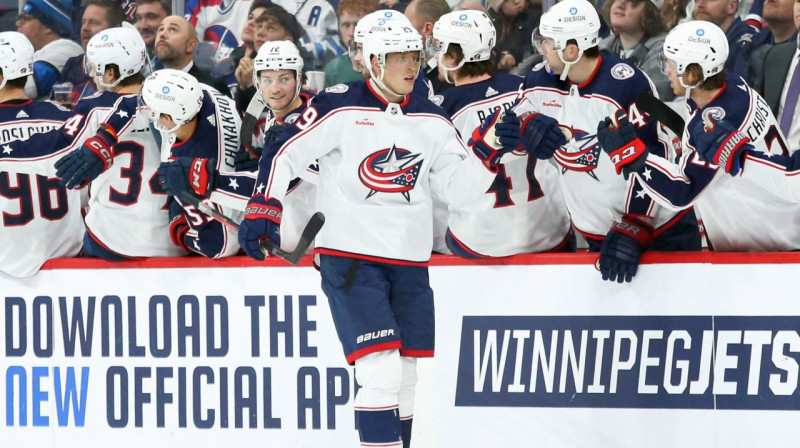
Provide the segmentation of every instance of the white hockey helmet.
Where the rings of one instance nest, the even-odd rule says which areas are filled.
[[[0,68],[2,72],[3,79],[0,83],[0,90],[6,85],[7,80],[16,79],[33,74],[32,66],[34,50],[32,45],[28,39],[22,33],[11,31],[0,33]]]
[[[578,58],[589,48],[596,47],[599,43],[600,18],[594,6],[586,0],[566,0],[557,3],[541,16],[540,23],[536,32],[540,37],[553,39],[553,49],[565,65],[564,71],[561,75],[561,79],[565,80],[570,66],[577,61],[566,61],[563,56],[563,52],[569,41],[574,40],[579,50]],[[534,43],[535,48],[540,48],[540,44]],[[535,33],[534,41],[538,38]]]
[[[678,25],[672,29],[665,39],[663,48],[662,69],[663,71],[667,59],[675,62],[677,74],[683,87],[690,88],[695,87],[684,84],[683,76],[687,67],[692,64],[698,64],[701,68],[705,79],[722,72],[729,53],[729,47],[725,33],[715,24],[705,21],[690,21]]]
[[[141,105],[149,111],[149,118],[158,130],[169,133],[175,132],[179,127],[187,123],[199,113],[203,99],[203,91],[198,81],[191,75],[180,70],[170,69],[162,69],[154,72],[144,81],[139,99]],[[173,128],[166,128],[158,124],[158,119],[162,114],[169,115],[175,124]]]
[[[299,93],[302,85],[302,77],[304,62],[297,47],[290,41],[283,40],[266,42],[261,46],[253,62],[253,83],[256,87],[261,95],[263,101],[268,107],[267,98],[260,89],[258,79],[259,73],[264,70],[274,71],[291,70],[295,71],[296,75],[296,90],[294,98],[287,105],[287,107],[292,104]]]
[[[481,11],[473,10],[453,11],[440,17],[433,27],[433,38],[439,42],[438,55],[439,66],[444,70],[445,81],[452,83],[449,78],[449,72],[460,69],[467,62],[476,62],[489,60],[496,41],[496,30],[489,17]],[[464,58],[451,68],[443,65],[442,59],[452,44],[458,44],[461,48]]]
[[[386,56],[391,53],[414,52],[419,52],[419,62],[423,61],[424,48],[421,35],[408,22],[396,21],[378,21],[366,34],[363,44],[363,54],[364,62],[371,78],[382,89],[395,95],[401,95],[393,91],[384,84],[383,80],[385,72]],[[374,55],[377,59],[378,65],[381,69],[381,75],[377,77],[373,70],[371,60]]]
[[[353,39],[355,43],[358,43],[363,45],[365,36],[374,26],[390,22],[400,22],[406,25],[411,25],[409,19],[403,14],[393,10],[386,9],[372,12],[363,17],[358,21],[354,30],[354,34]]]
[[[105,88],[113,88],[123,79],[140,72],[146,63],[146,46],[140,34],[135,28],[127,27],[115,27],[98,32],[88,42],[85,56],[87,64],[93,64],[98,83]],[[108,65],[116,65],[121,76],[112,84],[105,84],[102,79],[105,70]]]

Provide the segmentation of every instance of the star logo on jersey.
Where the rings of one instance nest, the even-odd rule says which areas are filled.
[[[239,187],[236,179],[234,178],[232,179],[230,179],[229,187],[235,190],[237,190]]]
[[[117,115],[121,118],[126,118],[130,115],[126,112],[127,111],[121,110],[115,115]]]
[[[256,194],[262,194],[265,187],[265,184],[261,183],[262,184],[259,184],[255,190]]]
[[[652,178],[652,172],[650,168],[645,168],[645,169],[642,175],[643,175],[646,180],[646,181],[650,181]]]
[[[17,113],[16,118],[27,118],[30,116],[23,110],[21,110]]]
[[[207,119],[212,126],[215,127],[216,127],[216,120],[214,115],[212,114],[207,117]]]
[[[492,86],[489,86],[486,91],[485,96],[487,98],[491,96],[497,95],[499,92],[491,87]]]
[[[594,179],[598,180],[594,171],[598,163],[601,149],[597,143],[596,134],[588,134],[587,132],[559,125],[567,140],[566,144],[555,151],[554,159],[562,166],[562,173],[569,171],[585,172]]]
[[[11,154],[13,150],[9,145],[4,145],[3,148],[3,153],[6,154]]]
[[[413,155],[410,151],[394,146],[390,148],[382,149],[366,157],[361,163],[359,169],[359,180],[370,189],[366,199],[379,192],[386,193],[401,193],[406,200],[410,203],[410,192],[414,187],[418,178],[423,161],[418,153]]]

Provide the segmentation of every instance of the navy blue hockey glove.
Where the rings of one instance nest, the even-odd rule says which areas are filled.
[[[640,257],[643,247],[651,240],[653,229],[650,225],[638,218],[624,216],[621,221],[613,225],[601,244],[600,255],[598,262],[603,280],[615,281],[619,283],[630,282],[637,272]]]
[[[186,244],[185,238],[187,233],[190,229],[190,227],[184,211],[180,204],[174,199],[174,198],[170,198],[169,203],[169,219],[170,217],[169,232],[170,238],[174,245],[188,252],[189,250]]]
[[[527,113],[522,115],[521,130],[521,145],[520,150],[528,152],[538,159],[545,160],[552,158],[558,148],[567,143],[566,137],[558,126],[558,122],[553,118],[537,113]]]
[[[750,143],[750,139],[725,120],[715,122],[709,118],[708,124],[702,120],[697,120],[692,126],[690,133],[694,138],[695,148],[700,158],[716,165],[732,176],[736,176],[741,169],[746,153],[755,149]]]
[[[234,158],[234,167],[236,172],[245,172],[243,171],[252,172],[258,170],[258,166],[261,154],[264,148],[248,146],[235,153]]]
[[[520,124],[519,120],[513,112],[506,113],[500,121],[500,110],[485,119],[481,126],[474,130],[468,142],[468,145],[478,157],[491,171],[496,172],[500,160],[505,154],[514,150],[519,146],[520,138]]]
[[[643,141],[638,137],[635,127],[629,121],[627,115],[623,110],[619,109],[615,113],[613,117],[609,117],[598,123],[597,134],[598,145],[608,154],[615,166],[617,174],[622,173],[627,180],[632,172],[637,172],[644,168],[649,150]]]
[[[268,128],[265,132],[264,139],[264,147],[268,146],[278,139],[278,137],[288,128],[288,124],[281,123],[279,124],[274,124]]]
[[[70,189],[83,187],[109,168],[113,163],[113,147],[117,142],[116,133],[107,125],[101,124],[96,135],[86,140],[81,148],[71,152],[56,162],[56,174],[60,179],[60,184]]]
[[[261,251],[260,244],[261,240],[267,240],[275,246],[280,246],[280,236],[279,232],[283,207],[279,200],[271,198],[267,200],[260,194],[251,198],[245,210],[245,216],[240,225],[238,236],[240,245],[247,255],[254,259],[261,261],[265,259],[265,253]]]
[[[195,196],[202,199],[207,197],[215,187],[215,172],[216,160],[212,159],[182,157],[169,162],[162,162],[158,169],[158,180],[163,189],[171,196],[180,197],[183,192],[187,191]]]

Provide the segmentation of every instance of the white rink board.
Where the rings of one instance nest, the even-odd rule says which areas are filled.
[[[437,336],[436,359],[421,361],[413,444],[414,448],[507,446],[540,447],[782,447],[794,445],[800,437],[800,390],[798,384],[800,301],[790,285],[800,272],[797,264],[668,264],[644,266],[632,285],[604,283],[591,265],[432,266],[431,279],[436,296]],[[312,268],[70,269],[44,271],[28,280],[0,279],[4,300],[0,313],[0,435],[4,446],[82,447],[92,440],[112,440],[115,447],[229,446],[358,447],[352,412],[353,373],[344,360],[319,283],[319,274]],[[70,322],[74,296],[80,296],[85,321],[91,296],[95,297],[90,356],[84,356],[79,342],[72,356],[66,356],[60,295]],[[548,389],[540,362],[535,391],[531,391],[531,368],[537,329],[548,337],[558,335],[555,353],[548,340],[538,340],[543,358],[552,357],[553,386]],[[119,296],[122,356],[115,356],[115,319],[103,320],[103,307],[115,302]],[[193,297],[197,298],[199,356],[192,355],[192,332],[191,314]],[[163,310],[170,309],[170,347],[165,346]],[[237,409],[252,401],[255,414],[254,428],[246,408],[237,426]],[[26,310],[25,348],[20,340],[19,308]],[[207,315],[213,316],[215,337],[209,342]],[[610,393],[611,371],[616,371],[617,391]],[[128,315],[135,319],[136,340],[133,344]],[[250,375],[255,379],[255,397],[248,396]],[[222,319],[228,323],[226,341],[221,340]],[[52,348],[42,342],[51,328]],[[608,331],[602,352],[596,342]],[[670,364],[661,351],[671,345]],[[77,392],[73,399],[62,400],[67,390]],[[711,357],[703,360],[705,337]],[[20,400],[24,403],[25,425],[21,423]],[[120,389],[123,377],[128,379],[126,394]],[[254,341],[259,341],[260,355],[254,356]],[[641,352],[647,335],[649,354]],[[681,365],[687,373],[681,389]],[[665,370],[671,371],[671,382],[664,381]],[[110,328],[111,337],[104,338],[103,327]],[[19,382],[26,381],[23,401]]]

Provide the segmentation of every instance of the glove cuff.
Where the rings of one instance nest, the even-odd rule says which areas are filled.
[[[98,128],[96,136],[104,139],[110,148],[118,142],[118,136],[116,132],[109,124],[105,123],[101,123]]]
[[[648,151],[646,146],[642,140],[637,137],[624,146],[614,150],[609,153],[612,162],[614,163],[616,172],[618,175],[622,172],[623,168],[636,162],[642,165]]]
[[[190,185],[195,194],[200,197],[205,197],[211,188],[211,180],[213,179],[213,175],[207,168],[207,163],[210,159],[200,158],[194,158],[189,167],[189,177]]]
[[[266,202],[261,196],[252,198],[245,209],[245,215],[244,219],[254,220],[257,219],[266,219],[280,225],[282,218],[282,212],[283,208],[281,202],[273,198],[266,199]]]
[[[724,168],[726,173],[730,173],[735,175],[738,171],[741,165],[742,150],[745,145],[749,144],[750,139],[737,130],[729,135],[722,145],[720,145],[714,158],[718,165]]]
[[[185,216],[181,214],[182,215],[175,216],[170,223],[169,228],[169,234],[172,242],[176,246],[188,251],[189,250],[184,241],[184,238],[190,227],[189,228],[188,222]]]
[[[621,233],[634,239],[642,246],[643,246],[652,240],[652,234],[654,230],[652,226],[647,223],[642,219],[631,216],[623,216],[622,220],[615,223],[610,230]]]
[[[92,153],[100,159],[103,165],[102,172],[105,172],[113,163],[114,155],[112,150],[112,146],[104,135],[98,133],[97,135],[86,140],[85,145]]]

